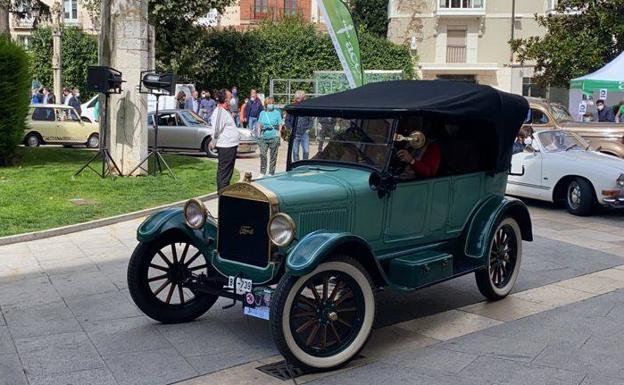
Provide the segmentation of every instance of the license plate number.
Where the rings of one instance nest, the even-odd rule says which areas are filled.
[[[235,293],[241,295],[252,291],[252,287],[253,285],[252,280],[248,279],[239,278],[237,279],[233,276],[228,276],[228,288],[236,289]]]

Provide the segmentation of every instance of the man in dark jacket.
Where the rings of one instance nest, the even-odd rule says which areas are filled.
[[[284,121],[286,126],[294,136],[293,147],[293,161],[299,161],[299,146],[301,146],[303,153],[301,158],[306,161],[309,157],[309,131],[312,127],[313,122],[311,117],[301,116],[297,117],[296,127],[294,127],[294,123],[295,117],[289,114]],[[305,92],[301,90],[295,91],[295,100],[293,104],[299,104],[305,100]]]
[[[603,100],[597,100],[596,102],[596,106],[598,113],[598,121],[601,122],[615,122],[615,115],[613,107],[609,107],[605,105],[605,101]]]
[[[245,112],[248,123],[248,127],[254,134],[256,131],[256,124],[258,120],[260,113],[263,109],[262,101],[258,98],[256,89],[252,89],[251,91],[249,100],[245,108]]]

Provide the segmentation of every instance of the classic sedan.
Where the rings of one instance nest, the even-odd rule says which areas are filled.
[[[554,202],[564,202],[568,211],[575,215],[589,215],[595,206],[624,207],[624,160],[592,150],[587,142],[575,133],[565,130],[549,130],[535,133],[523,152],[513,155],[511,173],[507,182],[506,194]]]
[[[216,150],[210,149],[209,144],[212,139],[210,134],[210,130],[207,122],[193,112],[188,110],[168,110],[159,111],[158,116],[158,147],[165,150],[184,151],[198,151],[206,153],[208,157],[215,158],[218,156]],[[251,134],[250,130],[239,128],[240,138],[240,143],[238,149],[238,154],[247,154],[256,152],[258,146],[257,141]],[[154,112],[148,113],[148,134],[149,146],[153,146],[155,138],[153,124]]]
[[[82,121],[74,108],[66,105],[39,104],[35,105],[31,105],[26,121],[26,127],[23,140],[24,145],[31,147],[37,147],[43,144],[61,144],[68,147],[74,145],[84,145],[90,148],[95,148],[99,147],[99,125]]]

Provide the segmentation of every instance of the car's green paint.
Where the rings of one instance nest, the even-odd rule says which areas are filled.
[[[140,224],[137,230],[137,240],[141,242],[149,242],[157,238],[161,234],[172,229],[178,229],[186,233],[188,233],[191,229],[186,227],[184,219],[183,210],[179,208],[168,208],[151,215]]]
[[[235,276],[240,274],[241,276],[252,280],[256,284],[263,284],[272,280],[278,272],[280,267],[280,263],[269,263],[266,267],[262,268],[255,266],[228,260],[220,259],[218,252],[215,251],[210,254],[211,262],[214,268],[224,276]]]
[[[389,268],[389,277],[393,284],[409,288],[416,288],[425,286],[435,282],[447,279],[453,275],[453,255],[442,252],[437,252],[429,250],[408,256],[396,258],[390,261]]]

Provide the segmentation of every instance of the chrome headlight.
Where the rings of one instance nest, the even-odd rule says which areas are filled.
[[[274,244],[279,247],[284,247],[290,244],[295,237],[296,229],[295,223],[291,217],[283,213],[278,213],[270,219],[267,230],[269,237]]]
[[[616,182],[617,182],[617,186],[620,188],[624,188],[624,174],[620,174]]]
[[[204,204],[200,201],[196,199],[191,199],[187,201],[184,207],[184,215],[186,223],[188,226],[194,229],[200,229],[205,223],[208,215],[208,211]]]

